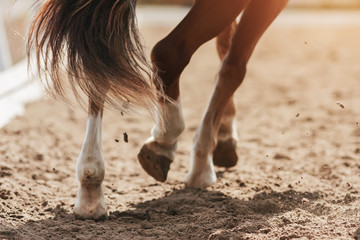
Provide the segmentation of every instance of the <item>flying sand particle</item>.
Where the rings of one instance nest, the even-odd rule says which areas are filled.
[[[127,143],[128,141],[128,135],[125,131],[123,134],[124,141]]]
[[[344,109],[345,108],[343,104],[341,102],[337,101],[336,104],[342,108]]]
[[[309,199],[305,198],[302,199],[302,204],[308,203],[309,201]]]

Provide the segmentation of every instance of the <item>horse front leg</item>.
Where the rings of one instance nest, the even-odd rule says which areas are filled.
[[[76,218],[81,219],[87,219],[102,220],[107,218],[107,207],[104,198],[102,183],[105,173],[105,166],[101,143],[102,139],[102,127],[103,105],[99,106],[89,99],[89,113],[87,123],[86,134],[80,154],[77,160],[76,171],[77,178],[79,183],[76,202],[73,210]]]
[[[215,166],[223,167],[227,167],[227,168],[235,166],[238,160],[238,157],[236,151],[236,147],[238,138],[237,131],[235,115],[236,115],[236,111],[234,101],[232,96],[228,102],[225,108],[217,135],[217,143],[215,149],[213,153],[213,162]],[[228,51],[230,47],[232,37],[236,29],[237,24],[235,20],[220,34],[217,36],[216,43],[216,47],[219,58],[223,60]]]
[[[224,113],[223,113],[220,124],[217,134],[217,141],[216,146],[213,152],[213,162],[215,166],[229,168],[235,166],[238,160],[238,156],[236,151],[238,138],[237,127],[235,115],[236,115],[236,111],[234,101],[232,96],[225,107]]]
[[[213,159],[213,155],[214,149],[218,148],[217,141],[219,137],[218,134],[220,126],[224,124],[224,112],[231,99],[233,94],[244,78],[246,70],[246,64],[240,61],[236,63],[225,58],[217,78],[217,82],[210,101],[207,107],[196,133],[190,159],[190,168],[185,178],[185,182],[188,187],[204,188],[216,182],[217,179],[214,167],[215,161],[219,159]],[[222,164],[224,160],[222,158],[227,156],[219,156]],[[228,133],[232,132],[232,129],[228,129],[224,132]]]
[[[165,114],[164,115],[162,124],[156,123],[151,133],[152,136],[146,141],[138,156],[140,162],[145,171],[157,180],[165,182],[172,160],[173,162],[176,150],[177,140],[184,129],[185,125],[180,102],[179,80],[182,72],[189,62],[193,54],[202,44],[220,34],[226,27],[230,25],[250,0],[229,0],[227,4],[223,4],[222,0],[196,0],[193,7],[188,14],[172,32],[165,38],[156,44],[152,52],[152,60],[159,71],[159,76],[164,86],[165,93],[173,102],[160,103],[160,106]]]
[[[187,186],[204,188],[210,185],[216,181],[216,175],[214,170],[213,157],[213,153],[216,146],[217,137],[222,119],[225,120],[224,113],[227,109],[229,112],[228,104],[231,104],[233,94],[242,82],[245,76],[247,63],[259,39],[271,23],[286,5],[287,0],[270,0],[266,1],[258,0],[252,0],[246,7],[239,23],[236,27],[228,53],[224,57],[217,79],[216,85],[211,98],[196,134],[191,156],[191,166],[185,180]]]

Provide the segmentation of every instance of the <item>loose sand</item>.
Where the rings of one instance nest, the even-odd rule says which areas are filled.
[[[237,117],[240,138],[237,151],[240,157],[238,165],[230,169],[216,168],[218,182],[205,190],[193,189],[184,189],[183,179],[189,164],[189,151],[196,128],[211,92],[219,62],[216,55],[213,41],[203,46],[194,57],[183,75],[181,85],[183,106],[187,127],[180,139],[176,161],[172,164],[167,183],[158,183],[144,172],[137,161],[136,156],[143,142],[148,136],[153,123],[150,117],[132,114],[123,115],[115,111],[106,111],[103,126],[103,150],[106,160],[106,176],[103,184],[109,211],[109,220],[101,222],[74,220],[71,210],[75,201],[77,186],[75,175],[75,161],[80,149],[85,132],[86,114],[83,110],[69,108],[66,104],[46,99],[28,104],[25,115],[17,118],[0,130],[0,239],[282,239],[360,239],[360,83],[360,26],[306,26],[274,25],[261,40],[249,64],[245,82],[236,93]],[[165,27],[143,29],[143,34],[149,47],[171,30]],[[126,131],[129,142],[124,142],[123,135]]]

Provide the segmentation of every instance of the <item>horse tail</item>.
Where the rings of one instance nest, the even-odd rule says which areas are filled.
[[[156,73],[145,56],[139,36],[135,12],[136,0],[48,0],[41,6],[33,21],[29,33],[27,52],[30,67],[32,54],[31,48],[35,48],[36,71],[44,83],[46,90],[54,97],[60,96],[63,100],[70,101],[65,91],[70,86],[78,101],[81,99],[79,89],[85,93],[95,104],[102,105],[105,95],[105,102],[118,109],[124,111],[131,105],[144,107],[151,110],[161,97],[159,93],[163,96],[161,83],[157,80]]]

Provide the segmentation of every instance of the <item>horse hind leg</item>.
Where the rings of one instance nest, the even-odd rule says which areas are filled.
[[[167,178],[167,176],[170,166],[174,159],[177,146],[177,140],[185,128],[185,123],[182,111],[179,90],[179,77],[181,72],[188,62],[187,58],[188,57],[181,53],[181,49],[173,46],[178,44],[175,44],[171,37],[167,37],[156,44],[152,51],[151,55],[152,61],[156,66],[159,69],[158,76],[163,82],[165,94],[172,100],[164,102],[159,102],[156,118],[156,122],[151,131],[151,137],[146,140],[138,155],[138,159],[142,167],[147,173],[158,181],[164,182]],[[173,56],[177,56],[175,62]]]
[[[179,78],[182,71],[187,64],[190,58],[181,48],[181,44],[176,41],[173,37],[169,36],[156,44],[153,49],[151,55],[152,61],[159,70],[158,74],[163,83],[165,92],[170,101],[160,102],[157,108],[161,108],[156,117],[158,118],[151,132],[151,137],[146,140],[138,155],[139,162],[147,173],[158,181],[164,182],[167,178],[167,174],[174,159],[177,146],[177,140],[185,128],[185,123],[181,106],[179,86]]]
[[[163,182],[167,179],[167,174],[174,159],[177,148],[177,140],[185,128],[185,123],[182,111],[179,86],[179,80],[181,73],[188,63],[192,54],[186,52],[190,52],[182,41],[183,36],[180,31],[174,30],[166,37],[155,45],[152,51],[151,56],[153,64],[159,69],[158,76],[161,80],[164,86],[164,90],[166,95],[170,101],[163,102],[159,102],[158,108],[161,108],[156,117],[158,118],[154,126],[151,131],[151,137],[146,140],[138,155],[138,160],[145,171],[151,176],[157,180]]]
[[[139,162],[145,171],[151,176],[157,180],[163,182],[166,180],[170,165],[174,159],[177,146],[177,139],[183,131],[185,127],[185,124],[179,98],[176,103],[169,102],[161,104],[162,111],[166,112],[163,120],[164,124],[155,124],[151,132],[151,137],[146,140],[138,155]]]
[[[236,151],[236,146],[238,138],[237,134],[236,121],[235,117],[236,111],[234,103],[233,97],[231,97],[225,108],[217,135],[217,143],[215,149],[213,153],[213,161],[214,165],[221,167],[227,167],[227,168],[235,166],[238,160],[238,157]],[[225,29],[222,33],[217,36],[216,42],[216,46],[219,57],[222,61],[227,53],[231,43],[231,38],[236,28],[236,21],[235,21]]]
[[[103,220],[107,218],[107,207],[104,198],[102,183],[105,173],[105,165],[101,147],[102,135],[102,124],[103,106],[98,106],[89,99],[89,114],[87,123],[86,134],[80,154],[77,160],[76,172],[79,183],[76,202],[73,210],[76,218],[79,219],[86,219]]]

